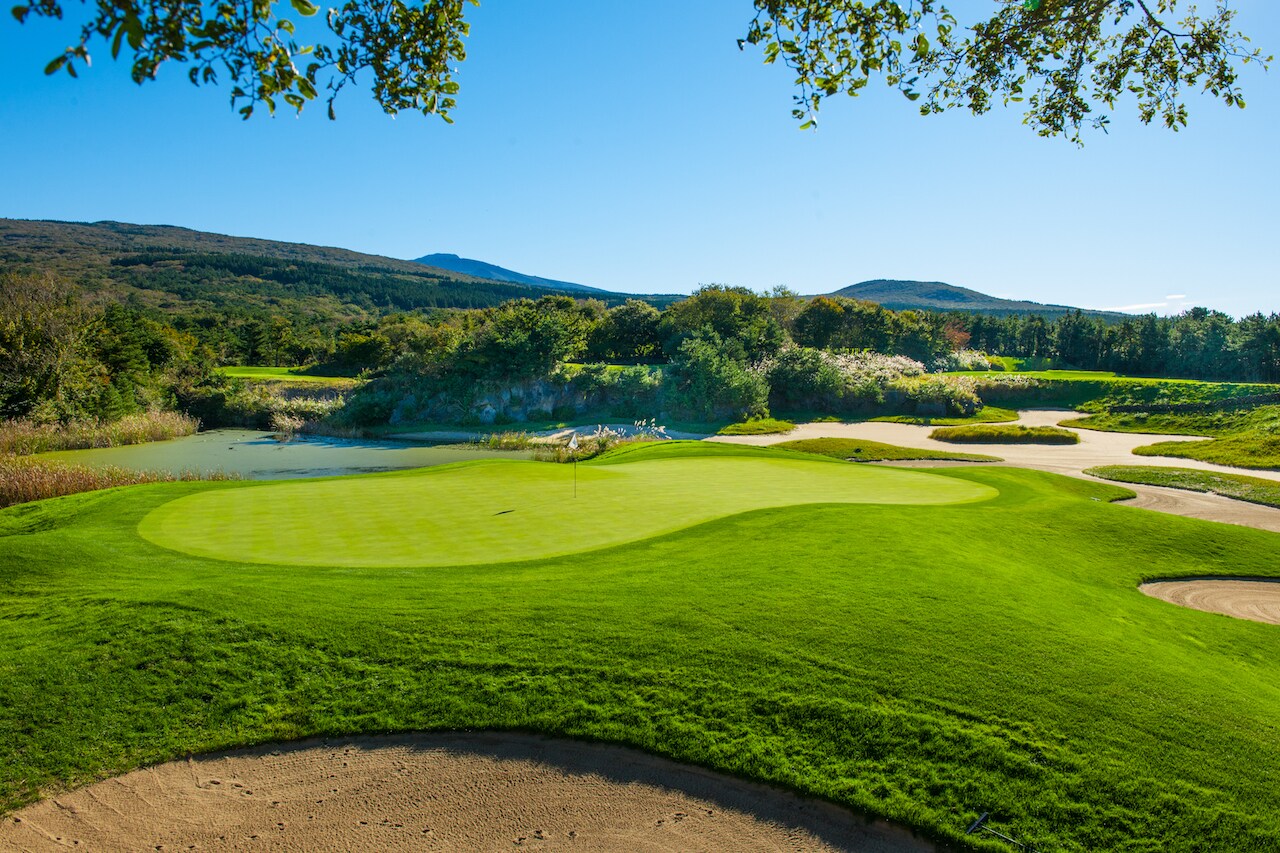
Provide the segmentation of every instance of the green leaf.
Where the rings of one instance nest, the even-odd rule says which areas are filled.
[[[319,8],[306,0],[290,0],[292,7],[304,16],[311,16],[317,14]]]
[[[112,44],[111,53],[113,60],[118,58],[119,53],[123,38],[125,34],[125,29],[123,24],[117,28]]]
[[[67,62],[67,57],[65,56],[60,56],[49,62],[43,71],[47,75],[51,75],[57,72]]]

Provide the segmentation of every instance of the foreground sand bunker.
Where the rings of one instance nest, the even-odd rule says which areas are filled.
[[[1261,622],[1280,625],[1280,580],[1248,579],[1215,579],[1206,578],[1155,582],[1141,585],[1140,589],[1144,594],[1186,607]]]
[[[623,748],[515,734],[483,733],[459,735],[410,735],[307,743],[214,755],[141,770],[36,804],[0,822],[0,850],[259,850],[274,849],[632,851],[844,850],[877,853],[935,850],[934,846],[884,822],[871,823],[845,810]]]

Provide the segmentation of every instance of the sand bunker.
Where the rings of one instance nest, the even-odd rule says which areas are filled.
[[[1140,589],[1144,594],[1185,607],[1261,622],[1280,625],[1280,580],[1205,578],[1155,582],[1141,585]]]
[[[868,821],[843,809],[622,748],[524,735],[483,733],[460,735],[410,735],[295,744],[207,756],[141,770],[38,803],[0,821],[0,849],[33,850],[457,850],[630,851],[854,850],[870,853],[935,850],[934,846],[886,823]]]

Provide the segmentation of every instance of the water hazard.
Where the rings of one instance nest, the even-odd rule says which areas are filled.
[[[223,472],[251,479],[282,479],[329,476],[417,468],[484,458],[525,458],[529,454],[490,450],[467,444],[436,444],[299,436],[284,440],[269,432],[223,428],[168,441],[108,448],[42,453],[41,458],[100,467],[114,466],[137,470],[180,472]]]

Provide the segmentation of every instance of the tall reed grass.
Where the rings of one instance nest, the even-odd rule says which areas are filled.
[[[0,454],[23,455],[52,451],[108,447],[166,440],[193,434],[198,430],[200,424],[198,420],[182,413],[154,411],[125,417],[111,423],[89,422],[76,422],[65,424],[37,424],[30,421],[18,420],[0,422]]]
[[[35,458],[12,456],[0,456],[0,508],[31,501],[120,486],[158,482],[208,480],[234,480],[240,476],[221,472],[192,472],[136,471],[116,467],[94,468],[86,465],[62,463]]]

